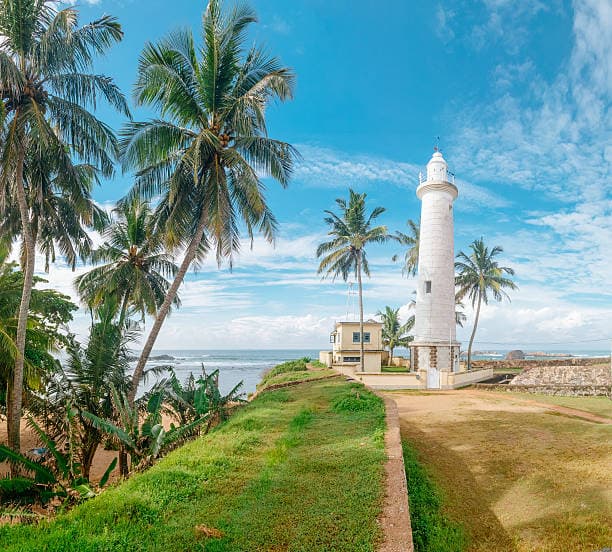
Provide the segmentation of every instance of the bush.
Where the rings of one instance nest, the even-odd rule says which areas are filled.
[[[352,386],[350,390],[334,399],[332,403],[332,409],[336,412],[371,412],[379,410],[384,411],[384,405],[382,400],[371,392],[366,390],[362,385],[357,386]]]

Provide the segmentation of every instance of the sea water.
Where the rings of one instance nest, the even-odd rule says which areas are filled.
[[[147,367],[160,366],[158,367],[171,366],[180,380],[185,382],[191,372],[197,377],[202,374],[202,367],[209,373],[219,368],[219,385],[222,393],[227,393],[242,381],[242,392],[249,393],[254,391],[264,372],[283,362],[304,357],[318,359],[319,350],[171,350],[157,349],[151,355],[152,359],[147,363]],[[143,392],[155,383],[156,377],[152,376],[141,388]],[[154,358],[163,355],[173,359],[158,359]]]

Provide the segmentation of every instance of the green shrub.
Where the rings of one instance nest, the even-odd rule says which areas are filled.
[[[352,386],[349,391],[335,398],[332,402],[332,409],[336,412],[371,412],[379,410],[384,411],[384,403],[381,399],[360,385]]]
[[[462,552],[467,549],[468,540],[463,526],[446,518],[442,512],[443,501],[439,492],[423,467],[419,462],[416,453],[407,443],[403,442],[404,461],[406,471],[412,531],[415,552]]]

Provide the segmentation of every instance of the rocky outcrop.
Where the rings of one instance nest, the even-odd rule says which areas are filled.
[[[505,359],[508,360],[524,360],[525,356],[524,352],[521,350],[513,350],[509,352],[506,355]]]

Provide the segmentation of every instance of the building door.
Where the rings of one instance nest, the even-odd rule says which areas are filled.
[[[440,389],[440,371],[435,368],[429,367],[427,371],[427,389]]]

